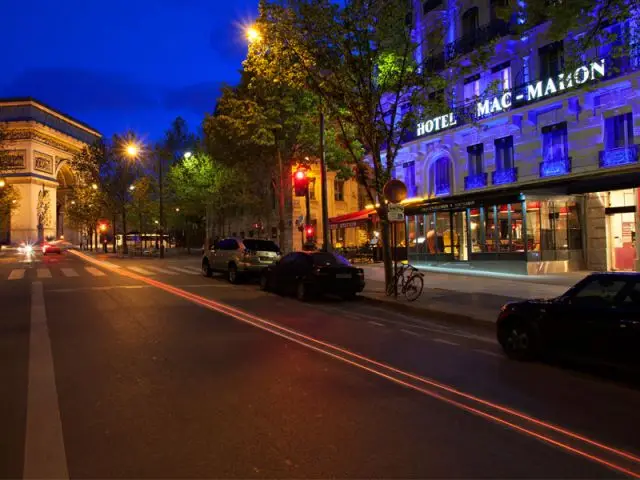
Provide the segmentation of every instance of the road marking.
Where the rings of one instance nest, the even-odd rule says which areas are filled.
[[[431,340],[438,343],[450,345],[455,346],[459,346],[460,344],[458,343],[449,341],[444,339],[436,338],[432,338]]]
[[[148,276],[155,275],[155,273],[140,267],[133,266],[129,266],[128,268],[133,271],[140,274],[145,275],[150,275]]]
[[[196,272],[189,270],[188,270],[184,268],[176,267],[170,266],[172,267],[167,267],[178,272],[193,275],[197,275],[201,273],[200,271]]]
[[[399,330],[407,334],[418,337],[422,337],[423,335],[417,332],[412,331],[407,329],[401,329]]]
[[[95,277],[101,276],[105,276],[105,273],[98,269],[94,267],[85,267],[85,270],[93,276],[97,276]]]
[[[147,269],[152,270],[156,272],[171,275],[178,275],[178,273],[160,267],[150,266],[146,266]]]
[[[184,266],[183,268],[194,271],[196,274],[200,274],[201,273],[201,269],[198,267],[188,266]]]
[[[480,349],[474,349],[475,352],[489,356],[496,358],[500,358],[500,359],[504,358],[503,355],[502,355],[498,353]]]
[[[51,271],[47,268],[40,268],[38,269],[37,270],[37,278],[40,279],[47,278],[51,278],[52,276]]]
[[[77,277],[79,276],[77,272],[72,268],[60,268],[61,272],[67,277]]]
[[[387,326],[382,323],[377,322],[373,321],[372,322],[371,320],[367,322],[369,323],[376,326],[382,327],[386,327]]]
[[[10,273],[8,280],[14,280],[21,279],[25,276],[26,269],[13,269]]]
[[[29,361],[27,399],[27,417],[25,439],[23,478],[57,478],[64,479],[69,478],[64,443],[52,355],[47,322],[42,282],[37,281],[32,283]]]
[[[454,386],[431,379],[360,354],[346,348],[303,333],[274,321],[247,312],[228,304],[209,299],[165,283],[128,272],[120,271],[122,275],[142,282],[206,308],[250,325],[357,368],[465,411],[556,447],[631,477],[640,477],[640,456],[611,446],[557,425],[544,421],[513,408],[486,400],[481,397],[465,392]],[[101,265],[100,261],[74,251],[72,253],[95,265]]]

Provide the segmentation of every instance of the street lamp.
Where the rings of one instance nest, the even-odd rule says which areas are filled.
[[[259,30],[254,26],[248,26],[245,31],[245,35],[249,43],[254,43],[259,42],[262,38],[262,37]]]
[[[180,208],[176,207],[178,208],[175,208],[175,210],[177,213],[180,212]]]
[[[91,187],[93,190],[97,190],[98,189],[98,185],[95,183],[94,182],[91,186]]]
[[[131,143],[127,145],[125,150],[127,155],[132,158],[134,158],[138,156],[139,152],[139,148],[136,144]]]
[[[134,191],[136,187],[135,188],[135,184],[134,186],[133,184],[129,186],[129,190],[132,191]]]
[[[0,179],[0,188],[1,188],[5,187],[6,183],[4,179]]]
[[[188,159],[192,157],[192,152],[190,151],[186,151],[185,153],[184,151],[183,157],[186,159]]]

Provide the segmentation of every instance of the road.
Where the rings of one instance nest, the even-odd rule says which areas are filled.
[[[633,426],[640,424],[640,391],[576,371],[540,364],[520,364],[503,359],[490,331],[392,312],[363,302],[326,301],[306,303],[261,292],[253,284],[231,286],[220,278],[204,278],[197,272],[197,260],[93,260],[67,253],[23,262],[11,254],[0,258],[0,380],[4,389],[0,399],[0,477],[24,478],[293,477],[355,477],[364,478],[471,477],[604,478],[637,476],[640,471],[640,438]]]

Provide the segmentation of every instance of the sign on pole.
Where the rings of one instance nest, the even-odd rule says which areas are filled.
[[[400,204],[388,204],[388,220],[391,222],[404,222],[404,206]]]

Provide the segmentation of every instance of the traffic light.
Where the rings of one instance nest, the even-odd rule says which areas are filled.
[[[308,189],[309,179],[308,179],[306,170],[302,168],[298,168],[294,175],[294,184],[295,196],[299,197],[303,197],[307,195]]]
[[[313,226],[311,225],[306,225],[304,229],[305,233],[306,240],[309,241],[313,240],[315,237],[315,230]]]

